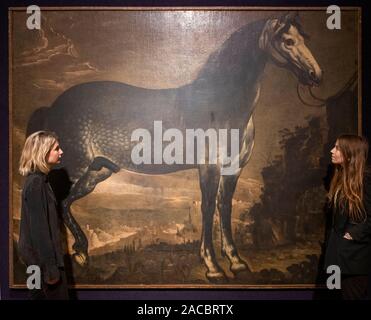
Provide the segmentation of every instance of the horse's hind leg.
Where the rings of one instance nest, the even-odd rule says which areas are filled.
[[[74,256],[76,261],[81,265],[87,264],[88,252],[88,241],[83,231],[72,215],[70,208],[73,202],[83,197],[93,191],[96,185],[111,176],[112,172],[119,172],[119,167],[110,161],[102,157],[97,157],[87,169],[86,173],[78,179],[71,189],[68,197],[62,202],[63,212],[63,218],[64,222],[75,238],[75,242],[73,246],[75,252]]]
[[[236,246],[235,246],[232,235],[231,224],[232,198],[235,190],[239,175],[228,176],[226,175],[221,177],[219,187],[218,197],[217,200],[217,204],[220,216],[221,225],[222,253],[226,255],[231,263],[230,270],[235,273],[242,271],[249,270],[245,262],[239,257]]]
[[[219,266],[216,261],[212,240],[213,219],[215,210],[216,198],[220,175],[220,171],[216,166],[208,165],[199,166],[200,184],[202,195],[201,209],[202,211],[202,226],[201,245],[200,254],[207,268],[206,277],[211,281],[225,280],[226,278],[224,271]]]

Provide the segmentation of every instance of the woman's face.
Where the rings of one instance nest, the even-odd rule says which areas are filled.
[[[53,146],[52,148],[47,155],[47,163],[52,166],[53,165],[60,163],[60,159],[63,153],[62,149],[60,147],[58,142],[56,142]]]
[[[338,142],[337,140],[334,147],[331,151],[332,157],[331,159],[333,164],[342,164],[344,160],[341,152],[339,146]]]

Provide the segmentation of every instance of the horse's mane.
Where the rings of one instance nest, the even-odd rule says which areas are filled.
[[[258,40],[267,19],[263,20],[259,20],[248,24],[236,31],[225,41],[221,47],[210,55],[204,66],[200,71],[198,75],[198,79],[211,80],[219,75],[222,76],[234,75],[238,72],[244,72],[242,67],[256,62],[258,50]]]
[[[204,66],[200,71],[197,78],[198,80],[217,81],[222,81],[220,77],[237,78],[240,80],[241,73],[247,74],[247,72],[253,72],[266,57],[265,53],[260,50],[258,44],[260,36],[265,24],[268,19],[262,19],[248,24],[231,34],[231,36],[225,41],[221,47],[210,55]],[[305,34],[297,16],[294,18],[286,21],[285,27],[281,29],[278,35],[288,30],[291,25],[297,28],[300,34],[306,38],[310,37]]]

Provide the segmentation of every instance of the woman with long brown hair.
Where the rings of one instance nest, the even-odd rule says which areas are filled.
[[[39,131],[32,134],[27,138],[21,154],[19,170],[20,174],[26,177],[22,192],[22,204],[21,213],[20,234],[18,247],[21,260],[25,263],[27,267],[31,265],[39,267],[41,272],[40,286],[31,289],[31,299],[68,299],[68,294],[66,276],[64,270],[64,254],[62,248],[60,230],[60,223],[57,211],[55,196],[51,187],[48,181],[48,174],[54,165],[59,164],[63,152],[59,145],[57,136],[54,133],[46,131]]]
[[[362,299],[366,297],[367,285],[367,277],[370,272],[371,264],[371,176],[366,166],[369,145],[365,138],[355,135],[340,135],[337,140],[334,147],[331,151],[334,168],[334,174],[332,178],[328,195],[329,202],[332,208],[333,215],[331,232],[328,240],[325,259],[325,267],[332,265],[339,266],[341,273],[341,279],[342,295],[344,299]]]

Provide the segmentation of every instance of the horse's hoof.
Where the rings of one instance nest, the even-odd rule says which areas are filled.
[[[207,279],[211,282],[216,284],[220,284],[228,282],[228,278],[227,277],[223,271],[218,271],[216,272],[207,272],[206,275]]]
[[[88,258],[87,254],[81,253],[83,252],[77,253],[77,252],[73,254],[73,257],[77,264],[78,264],[82,267],[84,267],[88,265]]]
[[[237,263],[233,263],[230,268],[231,272],[234,274],[236,274],[247,271],[247,272],[251,272],[250,268],[249,268],[245,262],[241,261]]]

